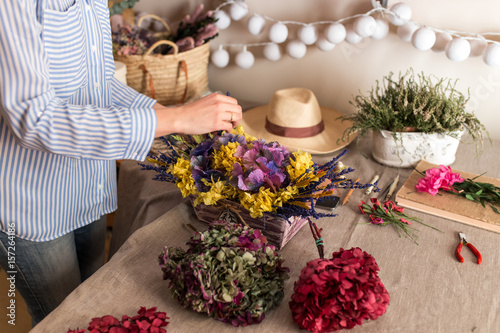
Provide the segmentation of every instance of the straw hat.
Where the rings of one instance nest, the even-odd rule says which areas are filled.
[[[300,150],[315,154],[325,154],[333,152],[347,146],[356,136],[351,134],[347,141],[337,141],[343,134],[346,128],[351,127],[353,122],[337,120],[343,114],[331,108],[320,106],[315,96],[311,90],[303,88],[289,88],[276,91],[273,95],[269,104],[253,108],[243,113],[242,123],[245,132],[255,137],[264,139],[268,142],[276,141],[292,150]]]

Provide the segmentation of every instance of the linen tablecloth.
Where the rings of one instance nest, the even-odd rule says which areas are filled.
[[[397,232],[390,226],[383,227],[367,224],[368,218],[360,214],[357,205],[360,201],[369,199],[361,190],[356,190],[346,205],[336,209],[337,217],[321,219],[315,222],[323,229],[326,259],[341,248],[359,247],[374,256],[380,268],[379,275],[391,297],[387,312],[375,321],[367,321],[351,331],[358,332],[500,332],[500,234],[407,209],[407,213],[420,218],[426,223],[441,230],[437,231],[418,224],[413,225],[419,232],[418,245],[406,238],[399,238]],[[157,258],[164,246],[183,246],[193,232],[185,225],[189,223],[203,231],[208,225],[198,221],[190,204],[176,196],[173,206],[161,198],[161,191],[172,192],[171,184],[146,181],[135,194],[142,196],[120,203],[119,211],[125,205],[133,213],[128,220],[137,225],[123,226],[125,235],[137,229],[120,247],[108,263],[81,285],[55,310],[31,332],[65,332],[70,328],[86,328],[91,318],[110,314],[120,318],[124,313],[132,317],[141,306],[150,307],[156,306],[170,317],[167,332],[257,332],[262,333],[299,332],[292,319],[288,303],[293,292],[293,286],[306,262],[319,257],[309,227],[304,227],[280,252],[290,270],[290,278],[285,285],[285,298],[279,306],[268,313],[262,324],[237,328],[182,308],[169,294],[167,281],[163,281]],[[362,182],[369,182],[376,173],[380,176],[380,188],[385,188],[399,172],[402,184],[413,170],[387,167],[377,163],[371,158],[367,144],[361,145],[359,152],[353,143],[342,162],[356,169],[349,177],[360,177]],[[461,144],[453,168],[479,174],[486,171],[488,176],[498,178],[500,174],[500,157],[497,153],[500,141],[496,140],[492,148],[488,143],[483,154],[477,157],[474,145]],[[465,232],[468,240],[482,252],[483,263],[478,265],[474,256],[465,246],[462,252],[466,262],[460,264],[453,254],[458,243],[458,232]],[[135,182],[130,178],[122,178],[120,191],[130,191],[124,182]],[[316,157],[317,162],[324,162],[333,156]],[[154,217],[154,221],[143,220],[144,226],[139,228],[137,221]],[[147,191],[153,185],[160,197]],[[139,177],[154,174],[142,170]],[[344,196],[346,191],[339,191],[340,197]],[[128,197],[121,192],[120,198]],[[369,158],[361,156],[363,151]]]

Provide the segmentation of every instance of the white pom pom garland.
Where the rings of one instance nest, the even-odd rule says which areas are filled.
[[[288,56],[289,54],[292,58],[299,59],[304,57],[307,51],[307,49],[306,45],[302,42],[298,40],[293,40],[288,43],[286,48],[287,50]]]
[[[400,2],[395,4],[389,9],[392,13],[388,18],[389,20],[393,25],[400,26],[406,23],[411,19],[412,13],[411,9],[406,3]]]
[[[277,43],[283,43],[288,37],[288,29],[286,25],[280,22],[279,22],[272,25],[269,31],[269,38],[272,42]]]
[[[358,18],[354,21],[353,27],[355,32],[360,36],[364,38],[364,37],[368,37],[372,36],[375,32],[377,27],[377,24],[374,18],[370,16],[365,15]]]
[[[458,62],[463,61],[469,57],[471,49],[470,43],[466,39],[462,38],[455,38],[449,42],[446,47],[445,51],[446,55],[450,60]]]
[[[389,25],[387,22],[387,21],[380,19],[376,19],[376,28],[374,33],[370,36],[371,38],[376,40],[380,40],[384,38],[388,35],[389,31]]]
[[[265,25],[265,19],[261,16],[256,14],[249,18],[247,25],[249,32],[253,35],[259,35],[262,31]]]
[[[237,54],[235,58],[235,62],[237,66],[243,69],[248,69],[252,67],[255,61],[254,55],[245,49]]]
[[[230,7],[230,16],[234,21],[238,21],[245,17],[248,13],[248,6],[244,3],[233,3]]]
[[[229,63],[230,58],[229,54],[225,49],[219,48],[219,49],[213,52],[211,56],[211,62],[217,67],[222,68],[226,67]]]
[[[314,44],[317,40],[318,38],[318,34],[317,29],[315,26],[311,25],[305,25],[298,30],[298,39],[306,45],[310,45]]]
[[[340,23],[336,23],[329,25],[325,30],[324,34],[326,39],[331,43],[335,44],[339,44],[343,42],[345,40],[346,36],[346,29],[344,25]]]
[[[337,45],[330,42],[324,37],[320,37],[317,42],[316,45],[321,51],[325,52],[330,51]]]
[[[431,29],[426,27],[421,27],[418,29],[413,33],[411,41],[413,46],[418,49],[421,50],[425,51],[431,49],[434,45],[436,41],[436,36],[435,32]]]
[[[253,54],[245,49],[249,46],[264,46],[264,55],[268,60],[275,61],[281,59],[281,48],[276,44],[284,43],[289,37],[288,25],[293,24],[302,26],[297,29],[297,39],[288,42],[286,46],[287,53],[292,57],[298,59],[304,57],[307,52],[307,45],[315,45],[322,51],[330,51],[337,45],[345,41],[351,44],[356,44],[369,37],[376,41],[385,38],[389,32],[389,22],[397,27],[397,33],[403,41],[411,42],[416,49],[425,51],[431,49],[435,52],[444,52],[449,59],[456,62],[463,61],[469,57],[482,56],[483,61],[490,66],[500,66],[500,43],[495,40],[491,40],[483,37],[489,35],[500,35],[500,33],[486,33],[478,34],[463,32],[449,31],[423,26],[411,20],[412,14],[411,8],[405,2],[399,2],[393,5],[388,9],[376,1],[372,1],[373,9],[364,14],[360,14],[333,21],[322,21],[310,23],[287,21],[279,21],[264,15],[252,13],[247,23],[248,32],[253,35],[261,34],[268,20],[272,22],[268,35],[270,42],[264,42],[249,44],[224,44],[228,46],[243,46],[244,50],[238,53],[234,62],[240,67],[246,69],[251,68],[255,61]],[[247,3],[242,0],[227,0],[214,9],[214,16],[217,20],[216,24],[219,30],[227,29],[231,24],[231,20],[237,21],[242,19],[250,13]],[[220,68],[226,67],[229,63],[229,52],[221,48],[213,52],[210,59],[214,65]],[[318,37],[318,29],[320,25],[325,25],[322,35]],[[221,9],[227,5],[229,14]],[[371,15],[381,13],[376,18]]]
[[[363,38],[355,32],[353,27],[354,26],[350,25],[346,27],[346,36],[345,40],[350,44],[357,44],[361,42]]]
[[[217,19],[216,23],[215,23],[220,30],[222,30],[226,29],[230,26],[231,22],[231,20],[230,18],[225,11],[221,10],[219,10],[214,13],[214,17]]]
[[[500,45],[495,43],[493,43],[488,45],[485,49],[483,53],[483,61],[488,65],[493,67],[497,67],[500,66]]]
[[[274,43],[269,43],[271,44],[266,45],[263,50],[264,55],[268,60],[273,61],[277,61],[281,59],[281,51],[280,46]]]

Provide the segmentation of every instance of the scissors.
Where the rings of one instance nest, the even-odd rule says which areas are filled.
[[[463,245],[466,245],[474,254],[477,258],[477,264],[481,264],[482,260],[482,256],[480,252],[470,243],[467,242],[466,238],[464,233],[460,232],[459,231],[459,236],[460,242],[457,246],[455,252],[455,254],[457,258],[460,262],[464,262],[464,258],[462,257],[461,252]]]

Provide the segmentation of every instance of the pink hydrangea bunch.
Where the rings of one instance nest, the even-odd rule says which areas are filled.
[[[385,313],[390,298],[389,294],[378,276],[379,267],[373,257],[359,248],[354,248],[347,250],[341,249],[333,254],[331,259],[318,259],[308,262],[306,267],[301,272],[299,279],[294,285],[294,293],[289,304],[295,324],[301,328],[315,333],[332,332],[344,329],[350,329],[368,319],[374,320]]]
[[[439,189],[442,189],[446,191],[454,191],[453,186],[454,183],[462,183],[464,180],[459,173],[454,173],[449,166],[440,165],[439,168],[434,168],[428,169],[425,173],[425,177],[421,178],[416,186],[416,190],[420,192],[427,192],[434,196],[437,194]]]

